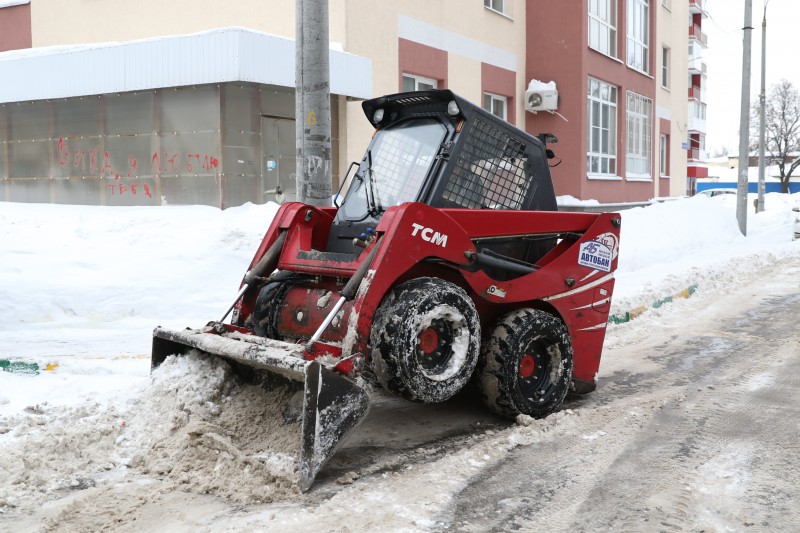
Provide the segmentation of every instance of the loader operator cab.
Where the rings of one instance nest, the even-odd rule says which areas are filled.
[[[557,207],[547,159],[547,148],[542,141],[447,90],[434,90],[396,94],[365,101],[362,106],[367,117],[377,130],[361,162],[354,162],[342,184],[349,186],[332,225],[327,252],[358,255],[352,240],[376,227],[385,209],[406,202],[422,202],[437,208],[492,209],[556,211]],[[477,244],[479,250],[532,264],[556,245],[554,238],[535,241],[513,238]],[[486,272],[496,278],[503,278],[503,272]]]
[[[448,132],[446,127],[437,120],[429,118],[402,121],[378,132],[350,185],[346,199],[339,212],[339,220],[355,223],[369,219],[375,223],[385,209],[405,202],[416,201],[425,179]]]

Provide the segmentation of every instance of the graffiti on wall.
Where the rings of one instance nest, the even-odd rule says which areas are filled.
[[[70,149],[67,139],[59,138],[57,142],[57,156],[58,164],[62,167],[71,166],[75,169],[79,169],[91,176],[106,178],[112,178],[116,181],[106,184],[111,195],[122,195],[126,194],[135,195],[142,194],[148,198],[152,198],[152,192],[148,184],[122,183],[119,179],[137,177],[140,173],[139,161],[135,155],[127,156],[127,168],[121,169],[115,169],[112,162],[116,159],[106,149],[101,155],[99,144],[88,150],[84,149]],[[149,164],[149,174],[158,175],[163,173],[188,174],[194,174],[200,171],[213,172],[219,167],[219,161],[215,155],[200,153],[154,152],[150,155]]]

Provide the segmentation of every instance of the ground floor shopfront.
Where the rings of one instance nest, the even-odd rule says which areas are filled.
[[[295,190],[294,43],[290,40],[240,29],[229,29],[190,35],[80,49],[53,49],[29,54],[19,53],[0,63],[3,79],[17,79],[15,87],[0,88],[0,199],[5,201],[111,205],[206,204],[220,207],[292,199]],[[347,98],[369,98],[370,62],[350,54],[331,51],[332,174],[338,182],[341,120]],[[75,72],[64,82],[58,77],[74,68],[87,72],[86,78]],[[91,78],[91,73],[109,71],[118,78]]]

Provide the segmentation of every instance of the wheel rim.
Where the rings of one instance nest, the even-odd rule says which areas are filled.
[[[454,337],[452,324],[445,320],[438,318],[431,321],[429,326],[423,328],[418,337],[418,353],[417,360],[419,365],[425,374],[432,377],[439,376],[446,372],[453,355],[451,347]]]
[[[523,397],[534,404],[543,403],[552,395],[555,388],[553,377],[554,372],[561,361],[561,356],[557,346],[541,338],[532,344],[527,352],[521,357],[519,362],[517,386]]]
[[[530,354],[525,354],[520,362],[519,374],[522,379],[529,379],[535,370],[536,368],[536,362],[534,356]]]
[[[424,356],[429,356],[434,353],[439,346],[439,336],[436,328],[431,326],[422,330],[419,336],[419,347]]]

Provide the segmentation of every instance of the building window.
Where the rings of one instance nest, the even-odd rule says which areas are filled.
[[[490,93],[484,93],[484,101],[483,108],[498,117],[507,120],[507,98]]]
[[[670,88],[669,87],[669,75],[670,53],[670,49],[666,47],[662,47],[662,55],[661,78],[661,86],[666,89]]]
[[[487,8],[491,9],[500,13],[506,14],[506,4],[505,0],[484,0],[484,4]]]
[[[438,84],[436,80],[419,76],[412,75],[403,73],[403,92],[428,90],[437,89]]]
[[[627,142],[626,165],[626,176],[634,178],[651,178],[652,132],[652,100],[632,92],[627,92]]]
[[[589,38],[588,40],[590,48],[612,57],[617,57],[617,39],[616,35],[617,21],[617,0],[589,0]]]
[[[650,31],[649,0],[627,0],[627,62],[630,67],[645,73],[649,73],[649,47]]]
[[[665,134],[660,134],[660,177],[669,177],[669,136]]]
[[[693,102],[693,116],[698,119],[705,121],[706,119],[706,113],[707,107],[705,103],[699,102]]]
[[[587,174],[597,176],[617,176],[616,151],[617,119],[617,88],[603,82],[589,78],[588,89],[588,135]]]

